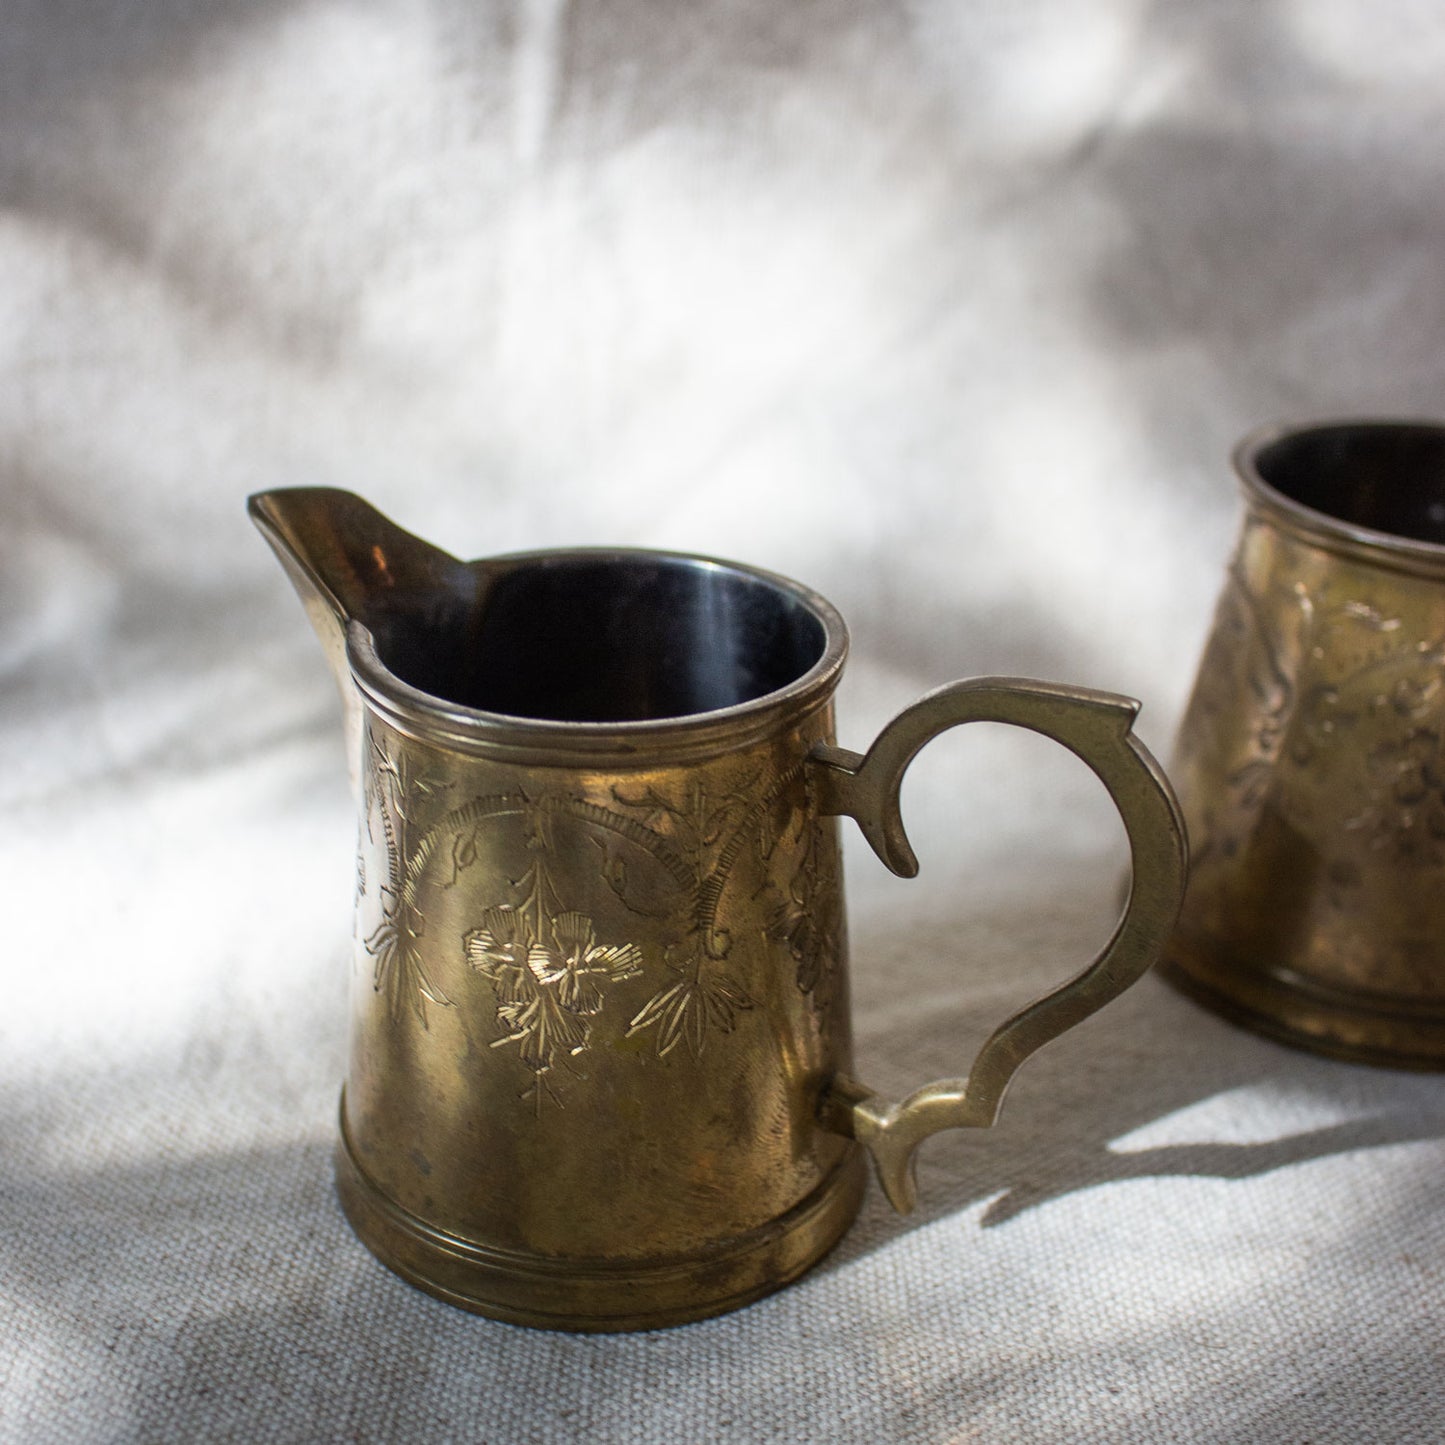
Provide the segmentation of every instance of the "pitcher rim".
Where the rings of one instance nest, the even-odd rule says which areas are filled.
[[[781,591],[807,609],[823,628],[823,647],[814,664],[786,685],[726,707],[664,717],[615,721],[578,721],[515,715],[458,703],[405,682],[379,656],[372,630],[355,617],[346,624],[346,659],[356,686],[382,719],[402,733],[461,752],[520,762],[581,765],[596,762],[614,766],[632,761],[639,767],[702,758],[755,743],[806,718],[829,701],[837,685],[849,648],[849,632],[840,611],[820,593],[778,572],[707,554],[639,547],[586,546],[530,549],[480,559],[484,565],[514,566],[531,562],[660,562],[727,571]]]
[[[1445,575],[1445,545],[1351,522],[1293,499],[1268,482],[1259,471],[1258,460],[1266,448],[1284,440],[1329,431],[1358,430],[1431,433],[1445,442],[1445,423],[1435,418],[1360,416],[1268,423],[1246,434],[1233,450],[1232,461],[1236,477],[1250,505],[1264,511],[1294,536],[1332,553],[1399,571],[1432,576]]]

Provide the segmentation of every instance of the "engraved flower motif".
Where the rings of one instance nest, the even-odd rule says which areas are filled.
[[[533,990],[533,982],[527,966],[527,957],[531,942],[523,917],[514,907],[504,905],[488,908],[484,915],[486,925],[468,934],[465,940],[466,955],[470,966],[493,982],[500,1003],[507,1004],[525,1001]]]
[[[606,986],[639,975],[643,956],[636,944],[599,944],[591,918],[571,910],[549,919],[550,942],[537,937],[525,913],[506,904],[486,909],[484,926],[469,933],[463,942],[469,966],[492,982],[497,994],[497,1018],[509,1031],[497,1044],[518,1042],[523,1062],[536,1072],[546,1072],[566,1056],[581,1054],[589,1041],[587,1020],[602,1011]]]
[[[642,957],[640,949],[634,944],[598,945],[592,920],[579,912],[569,911],[551,920],[555,948],[547,948],[536,941],[530,946],[527,965],[541,986],[556,986],[562,1007],[573,1013],[592,1015],[600,1011],[603,1000],[602,985],[637,976],[641,970]]]

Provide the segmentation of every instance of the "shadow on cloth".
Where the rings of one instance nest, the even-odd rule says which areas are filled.
[[[385,1272],[351,1237],[330,1193],[329,1139],[122,1165],[5,1188],[5,1279],[30,1326],[11,1385],[30,1371],[34,1388],[0,1405],[0,1432],[43,1398],[46,1423],[76,1438],[158,1441],[268,1438],[364,1441],[433,1438],[527,1441],[636,1438],[679,1439],[802,1439],[826,1397],[830,1440],[938,1439],[941,1422],[992,1421],[988,1438],[1056,1438],[1060,1417],[1020,1418],[1020,1400],[1113,1390],[1081,1420],[1073,1439],[1116,1439],[1128,1418],[1150,1414],[1164,1384],[1141,1382],[1140,1338],[1177,1322],[1117,1321],[1085,1350],[1067,1320],[1046,1321],[1022,1347],[1001,1348],[978,1320],[998,1303],[958,1295],[959,1277],[913,1278],[905,1290],[862,1284],[826,1309],[830,1276],[910,1230],[871,1205],[858,1229],[813,1279],[732,1316],[648,1336],[590,1337],[531,1331],[476,1318],[432,1300]],[[1013,1212],[1044,1197],[1143,1172],[1210,1172],[1233,1178],[1285,1162],[1439,1131],[1423,1112],[1263,1145],[1149,1150],[1121,1170],[1110,1161],[1102,1124],[1050,1163],[1058,1126],[970,1156],[970,1168],[928,1169],[921,1224],[1001,1187]],[[1364,1401],[1384,1378],[1426,1378],[1433,1346],[1426,1338],[1394,1338],[1343,1363],[1324,1351],[1290,1358],[1274,1393],[1224,1403],[1207,1377],[1192,1376],[1197,1405],[1213,1413],[1208,1439],[1257,1441],[1282,1404],[1297,1422],[1325,1410],[1317,1397]],[[980,1326],[957,1350],[940,1347],[964,1316]],[[1038,1282],[1022,1285],[1019,1310],[1039,1309]],[[1044,1273],[1067,1291],[1070,1271],[1050,1266]],[[1144,1107],[1112,1115],[1120,1123],[1149,1116]],[[1189,1338],[1173,1347],[1197,1355],[1201,1346]],[[1183,1102],[1198,1090],[1178,1089],[1166,1097]],[[898,1357],[911,1335],[926,1343]],[[1191,1403],[1166,1394],[1171,1413]]]
[[[1399,1099],[1401,1076],[1289,1051],[1216,1020],[1151,976],[1089,1021],[1023,1064],[993,1130],[946,1132],[925,1143],[918,1158],[919,1204],[913,1219],[920,1223],[943,1217],[966,1205],[989,1200],[981,1225],[995,1227],[1053,1199],[1097,1186],[1140,1179],[1190,1176],[1236,1181],[1335,1155],[1445,1136],[1445,1103],[1429,1079],[1406,1076],[1413,1088],[1408,1105]],[[1271,1086],[1272,1082],[1321,1109],[1350,1117],[1268,1139],[1184,1142],[1120,1149],[1115,1142],[1223,1093]],[[951,1010],[869,1041],[871,1050],[909,1055],[918,1079],[962,1073],[973,1049],[959,1046],[965,1020]]]
[[[1308,1161],[1441,1136],[1445,1115],[1434,1084],[1288,1052],[1230,1028],[1149,979],[1024,1066],[998,1128],[974,1137],[946,1134],[924,1150],[919,1213],[899,1221],[873,1191],[857,1225],[811,1278],[741,1313],[683,1329],[632,1337],[577,1337],[524,1330],[477,1319],[440,1304],[389,1275],[352,1237],[331,1193],[331,1115],[320,1080],[288,1100],[249,1070],[238,1116],[212,1117],[236,1079],[179,1080],[174,1067],[138,1066],[68,1088],[64,1081],[6,1090],[2,1113],[15,1148],[0,1197],[4,1280],[29,1331],[11,1344],[13,1400],[0,1414],[44,1400],[47,1420],[81,1439],[249,1439],[263,1420],[274,1438],[556,1440],[612,1437],[645,1419],[654,1438],[804,1439],[818,1388],[830,1398],[832,1440],[924,1439],[940,1419],[997,1419],[994,1438],[1019,1438],[1018,1400],[1051,1390],[1118,1377],[1123,1395],[1108,1402],[1113,1427],[1140,1408],[1138,1355],[1151,1331],[1175,1327],[1141,1314],[1084,1346],[1069,1315],[1004,1348],[985,1331],[961,1353],[942,1346],[964,1312],[1005,1306],[1027,1313],[1070,1286],[1069,1271],[1045,1259],[1011,1302],[962,1300],[959,1274],[931,1269],[922,1242],[931,1225],[988,1200],[980,1221],[991,1232],[1043,1204],[1094,1187],[1168,1175],[1240,1180]],[[873,1007],[860,1018],[869,1051],[896,1057],[882,1082],[958,1071],[985,982],[961,968],[958,999],[923,999],[919,1018],[879,1027]],[[1274,1138],[1117,1146],[1117,1142],[1224,1092],[1274,1090],[1305,1105],[1303,1117],[1345,1116]],[[1292,1354],[1279,1390],[1364,1388],[1379,1363],[1359,1355],[1346,1366],[1321,1351],[1315,1380]],[[1210,1439],[1257,1439],[1275,1407],[1265,1389],[1211,1428]],[[1369,1220],[1340,1227],[1387,1238],[1392,1214],[1417,1207],[1398,1178]],[[996,1283],[1018,1266],[979,1239]],[[1255,1115],[1273,1127],[1300,1113],[1273,1100]],[[1409,1364],[1410,1338],[1391,1342],[1392,1370]],[[899,1365],[898,1344],[922,1332],[928,1343]],[[999,924],[1017,924],[1014,905],[1001,901]],[[248,1132],[282,1141],[237,1148]],[[1181,1285],[1175,1311],[1195,1307]]]

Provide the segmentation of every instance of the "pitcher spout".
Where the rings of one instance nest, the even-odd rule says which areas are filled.
[[[360,714],[347,656],[347,629],[358,624],[376,637],[411,620],[467,610],[477,589],[477,574],[467,564],[398,527],[362,498],[342,489],[303,486],[258,493],[248,499],[248,513],[278,557],[292,583],[323,646],[346,707],[348,752],[355,780]]]
[[[455,557],[401,529],[362,498],[339,488],[285,488],[252,495],[247,511],[277,555],[301,599],[341,681],[345,682],[345,631],[354,620],[373,632],[386,619],[435,609],[439,599],[472,591],[472,571]]]

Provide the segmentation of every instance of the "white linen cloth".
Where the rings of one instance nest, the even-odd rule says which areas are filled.
[[[994,1132],[942,1135],[923,1150],[919,1213],[895,1218],[875,1191],[841,1248],[805,1281],[736,1315],[655,1335],[584,1338],[522,1330],[454,1311],[391,1277],[351,1236],[332,1197],[328,1160],[343,1059],[353,830],[331,682],[298,605],[241,508],[248,491],[295,483],[349,486],[409,528],[463,556],[567,543],[665,546],[735,557],[798,577],[838,603],[854,632],[839,740],[856,748],[924,688],[973,672],[1047,676],[1142,697],[1141,735],[1166,757],[1237,520],[1225,455],[1239,433],[1278,416],[1439,413],[1445,393],[1445,17],[1428,0],[1032,0],[565,4],[563,0],[9,0],[0,19],[0,866],[8,924],[0,1051],[0,1435],[4,1441],[1437,1441],[1445,1432],[1442,1290],[1445,1081],[1318,1060],[1239,1033],[1149,979],[1025,1066]],[[1038,739],[986,727],[948,735],[916,763],[904,799],[925,874],[901,884],[849,842],[859,1072],[890,1092],[963,1068],[991,1021],[1083,962],[1108,933],[1122,831],[1087,773]]]

